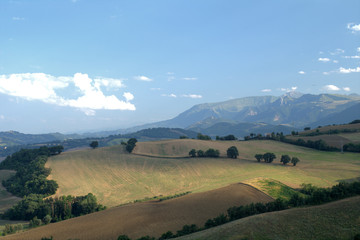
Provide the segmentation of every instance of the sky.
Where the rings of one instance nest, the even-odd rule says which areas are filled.
[[[267,95],[280,96],[290,91],[313,94],[327,93],[344,94],[360,93],[360,0],[253,0],[131,0],[0,0],[0,131],[12,130],[27,133],[42,133],[55,132],[68,133],[120,129],[147,123],[170,119],[197,104],[224,101],[236,98]]]

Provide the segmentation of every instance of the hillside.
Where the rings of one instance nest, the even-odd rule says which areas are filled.
[[[90,192],[94,193],[100,202],[109,207],[147,197],[164,196],[188,192],[201,192],[219,188],[235,182],[240,182],[258,177],[271,178],[293,187],[298,187],[303,183],[310,183],[320,186],[330,186],[335,184],[340,180],[355,179],[359,177],[358,173],[360,169],[358,154],[350,153],[344,153],[324,152],[273,141],[249,141],[245,142],[233,141],[206,141],[185,139],[150,142],[138,142],[133,154],[124,153],[123,146],[117,146],[68,152],[50,158],[46,166],[52,169],[50,177],[56,180],[59,185],[58,195],[85,195]],[[219,158],[188,158],[188,153],[192,148],[206,150],[210,148],[219,149],[222,156],[226,155],[227,148],[233,145],[238,148],[240,154],[239,159]],[[273,151],[278,157],[272,164],[258,163],[253,156],[257,153],[264,153]],[[295,168],[291,165],[283,166],[278,162],[282,154],[298,157],[301,161]]]
[[[126,205],[113,208],[92,214],[56,223],[41,227],[22,233],[6,237],[3,239],[34,239],[38,240],[45,236],[49,237],[52,236],[56,239],[115,239],[120,235],[125,234],[135,239],[145,235],[149,235],[158,237],[169,230],[175,232],[187,224],[195,224],[202,226],[209,218],[213,218],[226,211],[231,206],[247,204],[254,202],[265,202],[272,201],[273,199],[252,187],[242,184],[233,184],[226,187],[206,192],[188,195],[177,198],[164,201],[153,201]]]
[[[10,170],[0,170],[0,214],[13,205],[17,202],[21,200],[21,198],[17,197],[6,191],[2,184],[2,181],[7,179],[15,174],[15,172]]]
[[[302,208],[296,208],[288,210],[258,215],[234,221],[227,224],[179,238],[179,240],[189,240],[193,239],[200,240],[215,240],[219,239],[228,240],[236,240],[247,239],[252,240],[275,239],[281,240],[290,239],[294,240],[315,239],[320,240],[337,239],[341,239],[345,240],[352,239],[355,235],[360,233],[360,197],[355,197],[317,206]]]

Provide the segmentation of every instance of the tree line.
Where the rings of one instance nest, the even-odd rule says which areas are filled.
[[[274,159],[276,159],[276,155],[274,153],[268,152],[264,154],[255,154],[255,156],[254,157],[258,160],[256,161],[261,162],[261,160],[264,160],[264,162],[269,163],[273,162]],[[292,157],[292,158],[288,155],[282,155],[280,161],[283,165],[286,165],[291,162],[294,165],[292,166],[296,166],[297,163],[301,161],[296,157]]]

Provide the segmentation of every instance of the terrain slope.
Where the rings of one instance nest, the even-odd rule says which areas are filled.
[[[353,239],[355,235],[360,233],[360,198],[359,196],[317,206],[302,208],[296,208],[288,210],[257,215],[242,219],[220,226],[186,236],[176,239],[187,240],[216,240],[220,239],[225,240],[238,240],[242,239],[255,240],[271,239],[284,240],[290,239],[295,240],[315,239],[317,240],[340,239]]]
[[[134,239],[142,236],[149,235],[158,237],[169,230],[175,232],[187,224],[196,224],[199,226],[203,226],[207,219],[215,217],[222,213],[226,213],[226,211],[230,206],[249,204],[253,202],[265,202],[272,201],[272,198],[258,190],[250,186],[242,184],[233,184],[226,187],[201,193],[191,194],[173,199],[162,201],[154,201],[138,203],[120,206],[99,212],[33,229],[25,232],[7,236],[3,239],[25,239],[29,240],[34,239],[38,240],[44,237],[48,237],[53,236],[54,239],[97,239],[101,240],[112,239],[116,239],[120,235],[125,234]]]

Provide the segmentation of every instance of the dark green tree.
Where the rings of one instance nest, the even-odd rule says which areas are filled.
[[[239,155],[238,148],[237,150],[236,146],[232,146],[228,148],[227,151],[227,156],[230,158],[232,158],[236,159]]]
[[[264,154],[263,157],[266,163],[271,163],[275,158],[276,160],[276,155],[273,153],[268,152]]]
[[[205,154],[203,150],[198,150],[197,152],[197,156],[200,157],[205,157]]]
[[[282,155],[281,158],[280,162],[284,163],[282,164],[285,165],[291,161],[291,159],[289,155]]]
[[[90,143],[90,147],[94,149],[98,147],[99,145],[98,141],[93,141]]]
[[[294,157],[291,159],[291,164],[292,162],[293,166],[296,166],[297,163],[301,161],[296,157]]]
[[[195,149],[191,149],[189,153],[189,156],[192,157],[196,157],[196,155],[197,151]]]
[[[126,235],[121,235],[119,236],[118,236],[117,240],[132,240]]]
[[[220,153],[219,150],[214,149],[210,148],[211,149],[206,150],[205,155],[205,157],[215,157],[215,158],[219,157]]]
[[[263,158],[263,154],[256,154],[255,157],[259,163]]]
[[[137,139],[135,138],[130,138],[127,143],[126,148],[126,150],[130,153],[132,152],[136,145]]]

